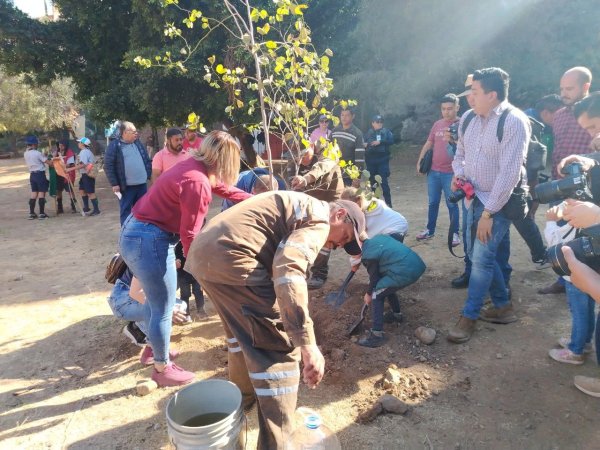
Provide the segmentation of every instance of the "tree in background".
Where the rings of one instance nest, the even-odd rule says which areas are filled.
[[[26,83],[24,75],[16,76],[8,76],[0,70],[0,133],[11,133],[13,148],[18,134],[23,134],[38,130],[52,130],[68,128],[79,114],[80,107],[74,99],[75,88],[72,82],[67,79],[54,80],[50,85],[33,88]]]
[[[421,141],[438,114],[437,99],[447,92],[461,92],[466,75],[481,67],[499,66],[511,74],[511,99],[517,106],[528,107],[545,94],[557,92],[560,75],[571,66],[585,65],[600,77],[600,36],[597,25],[597,6],[586,0],[576,0],[566,3],[559,0],[468,0],[458,3],[450,3],[433,0],[398,2],[394,0],[360,0],[358,21],[354,30],[346,39],[348,47],[353,49],[352,66],[346,61],[344,72],[338,74],[332,66],[332,74],[336,80],[336,94],[343,96],[351,93],[357,99],[367,117],[378,111],[393,120],[385,121],[392,126],[405,122],[411,126],[402,128],[402,139]]]

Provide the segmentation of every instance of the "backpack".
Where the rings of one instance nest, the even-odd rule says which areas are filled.
[[[546,169],[547,149],[546,145],[541,143],[541,136],[545,128],[543,124],[528,116],[531,132],[531,136],[529,141],[526,161],[525,165],[529,179],[537,179],[537,172]],[[502,143],[504,125],[508,114],[514,107],[508,107],[501,115],[498,122],[497,131],[496,135],[499,143]],[[475,116],[475,112],[471,110],[463,122],[461,129],[463,136],[470,122]]]

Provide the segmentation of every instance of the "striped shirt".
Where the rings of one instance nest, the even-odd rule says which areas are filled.
[[[452,166],[456,176],[465,176],[473,185],[477,196],[484,205],[485,209],[493,213],[498,212],[506,204],[514,187],[518,184],[522,170],[523,164],[526,159],[528,144],[530,137],[530,128],[528,119],[522,111],[514,108],[505,118],[502,142],[498,142],[497,133],[498,121],[503,111],[511,105],[506,100],[490,111],[488,117],[474,116],[463,135],[461,125],[471,110],[462,115],[459,127],[459,139],[456,153]],[[525,178],[522,184],[526,184]]]
[[[361,169],[364,168],[365,162],[365,151],[364,140],[362,132],[353,124],[345,130],[340,123],[332,132],[331,139],[336,140],[342,154],[341,159],[347,162],[351,161]]]
[[[575,154],[587,154],[591,152],[590,146],[591,138],[588,132],[579,125],[573,113],[572,107],[566,106],[556,112],[553,119],[554,147],[552,155],[552,173],[553,179],[557,179],[558,175],[556,168],[559,162],[566,157]]]

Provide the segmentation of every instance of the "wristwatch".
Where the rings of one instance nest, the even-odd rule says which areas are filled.
[[[481,217],[487,219],[491,219],[493,216],[494,215],[490,212],[486,210],[485,209],[482,213]]]

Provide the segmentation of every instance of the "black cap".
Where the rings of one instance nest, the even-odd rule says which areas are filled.
[[[383,117],[381,115],[377,114],[373,116],[372,121],[372,122],[376,122],[383,123],[384,121]]]

